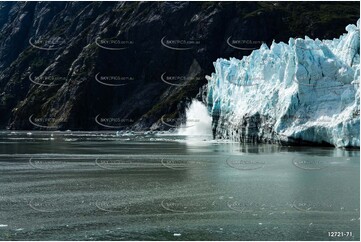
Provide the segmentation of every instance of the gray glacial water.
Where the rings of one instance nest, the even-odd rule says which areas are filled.
[[[230,142],[216,142],[207,137],[192,138],[169,134],[125,134],[118,136],[113,132],[16,132],[2,131],[0,137],[0,240],[7,240],[356,240],[360,240],[359,202],[360,150],[347,150],[325,147],[285,147],[274,145],[242,145]],[[334,237],[328,232],[343,232]]]

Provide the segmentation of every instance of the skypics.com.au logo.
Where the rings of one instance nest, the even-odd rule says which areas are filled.
[[[263,41],[253,40],[235,39],[232,38],[232,36],[229,36],[226,41],[227,45],[233,48],[238,50],[249,51],[255,50],[259,48],[262,43],[264,43]]]
[[[54,51],[64,47],[66,42],[62,37],[53,37],[47,38],[43,37],[37,38],[31,37],[29,40],[29,44],[34,48],[42,50],[50,51]]]
[[[32,72],[29,76],[29,80],[34,84],[41,86],[51,87],[60,85],[66,81],[66,77],[50,76],[42,76],[34,77]]]
[[[108,117],[100,117],[100,114],[98,114],[94,119],[97,124],[103,127],[107,128],[116,129],[125,128],[130,126],[134,124],[136,122],[132,119],[128,118]]]
[[[134,41],[130,40],[109,39],[106,39],[99,37],[95,39],[95,44],[99,47],[106,50],[114,51],[118,51],[125,50],[129,48],[134,45]]]
[[[101,75],[101,73],[100,72],[95,75],[95,80],[99,83],[103,85],[113,87],[117,87],[124,86],[129,84],[129,82],[134,81],[134,77],[130,76],[123,76],[115,75],[109,76]]]
[[[167,126],[172,128],[176,128],[181,127],[179,126],[182,122],[182,119],[180,118],[175,118],[165,117],[168,115],[163,115],[160,120],[161,120],[162,124],[163,124]],[[181,125],[182,128],[189,128],[194,126],[202,120],[195,118],[196,119],[189,118],[187,120],[187,124],[185,124]]]
[[[51,117],[34,117],[34,114],[31,115],[30,115],[29,119],[28,119],[30,123],[36,127],[40,128],[51,129],[58,129],[61,127],[58,125],[52,125],[56,123],[66,122],[67,121],[61,118]]]
[[[169,49],[179,51],[184,51],[193,49],[195,46],[200,45],[200,41],[198,40],[194,40],[176,39],[170,39],[166,36],[164,36],[160,41],[162,46]]]
[[[165,83],[172,86],[182,87],[185,86],[190,85],[189,82],[193,80],[198,81],[203,79],[205,78],[199,77],[190,77],[182,75],[167,75],[167,72],[164,72],[161,76],[161,80]]]
[[[231,156],[226,159],[226,164],[230,167],[239,170],[255,170],[263,168],[265,165],[266,164],[265,161],[259,160],[255,160],[255,157],[237,156],[236,154],[235,156]]]

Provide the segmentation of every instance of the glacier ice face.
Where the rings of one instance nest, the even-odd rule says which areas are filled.
[[[345,34],[336,39],[330,40],[312,40],[306,36],[305,39],[290,39],[288,43],[274,43],[269,47],[264,44],[257,50],[239,60],[233,57],[229,60],[219,59],[214,63],[215,71],[211,76],[207,76],[208,84],[207,101],[208,109],[213,119],[213,133],[216,138],[229,138],[243,142],[262,142],[309,143],[329,144],[339,147],[360,147],[360,94],[359,90],[360,68],[360,19],[356,25],[347,25]]]

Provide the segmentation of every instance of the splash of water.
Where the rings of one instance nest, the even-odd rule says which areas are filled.
[[[196,136],[210,136],[212,135],[212,131],[211,127],[212,119],[210,115],[208,114],[207,107],[201,102],[197,100],[192,100],[192,101],[191,105],[187,108],[186,113],[186,124],[182,124],[179,129],[178,132],[179,135]]]

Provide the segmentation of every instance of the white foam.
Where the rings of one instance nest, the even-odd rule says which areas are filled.
[[[187,107],[186,114],[186,124],[181,125],[178,131],[178,135],[197,136],[208,136],[212,135],[212,131],[211,126],[212,120],[211,116],[208,114],[207,108],[203,103],[197,100],[193,100],[188,109]]]

